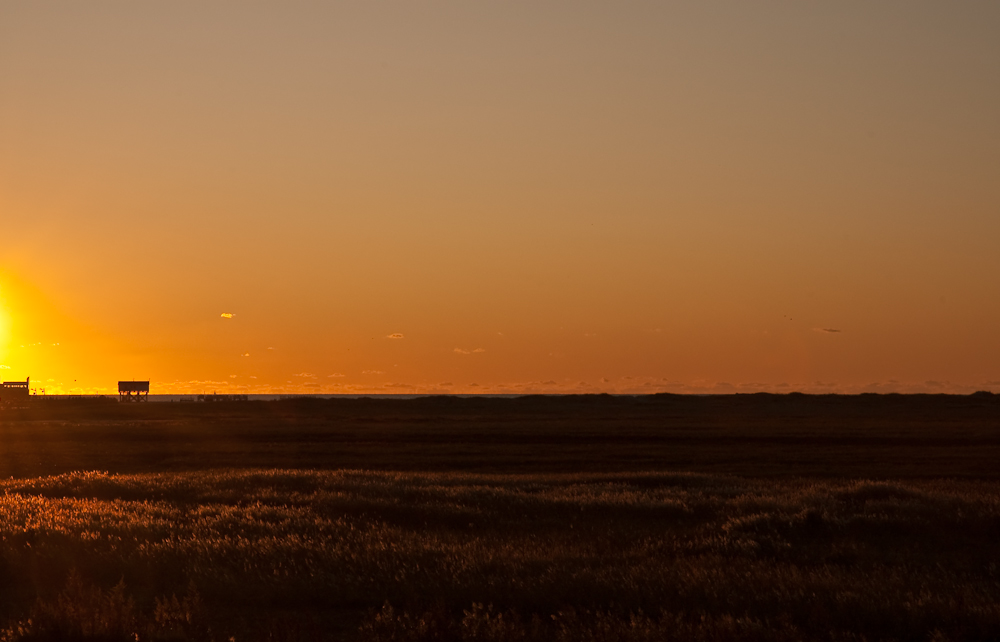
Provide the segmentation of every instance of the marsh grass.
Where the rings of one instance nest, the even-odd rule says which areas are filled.
[[[268,470],[133,475],[81,473],[0,482],[0,567],[8,640],[79,639],[293,639],[518,641],[553,640],[1000,640],[1000,483],[965,481],[873,481],[761,480],[694,474],[494,475]]]

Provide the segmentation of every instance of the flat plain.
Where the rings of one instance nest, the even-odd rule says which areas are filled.
[[[29,409],[0,411],[0,575],[0,621],[6,639],[329,640],[1000,640],[1000,397],[988,394],[964,396],[811,396],[794,394],[690,397],[668,395],[386,400],[296,399],[268,402],[124,404],[95,401],[37,400]]]

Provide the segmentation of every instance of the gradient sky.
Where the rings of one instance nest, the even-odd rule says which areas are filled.
[[[221,392],[934,391],[1000,390],[1000,2],[420,2],[170,2],[3,2],[0,12],[0,379],[31,379],[50,393],[113,390],[118,379],[152,379],[152,393]]]

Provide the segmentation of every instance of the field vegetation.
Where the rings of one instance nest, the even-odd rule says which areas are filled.
[[[180,473],[116,474],[89,471],[0,482],[0,592],[5,640],[350,640],[557,641],[748,640],[1000,640],[1000,482],[914,479],[905,481],[799,478],[768,479],[670,472],[483,474],[452,472],[405,473],[351,470],[228,469]]]
[[[0,641],[234,641],[297,640],[495,642],[810,640],[834,642],[999,640],[1000,627],[1000,396],[979,392],[969,396],[886,395],[836,396],[778,395],[524,398],[508,399],[327,400],[295,399],[271,402],[121,404],[97,401],[34,399],[27,409],[0,408]]]
[[[422,398],[409,401],[365,399],[293,399],[271,402],[126,404],[39,399],[25,410],[0,409],[0,478],[46,476],[81,470],[135,473],[243,468],[348,469],[427,472],[556,473],[646,471],[684,471],[759,477],[919,478],[955,477],[1000,480],[1000,395],[980,393],[967,396],[937,395],[770,395],[613,397],[605,395],[503,399]]]

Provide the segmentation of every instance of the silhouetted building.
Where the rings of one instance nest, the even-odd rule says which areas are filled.
[[[0,383],[0,405],[11,407],[22,407],[27,404],[29,397],[29,389],[30,377],[23,382],[18,381],[4,382]]]
[[[147,401],[149,390],[149,381],[118,381],[118,388],[120,401],[136,402]]]

